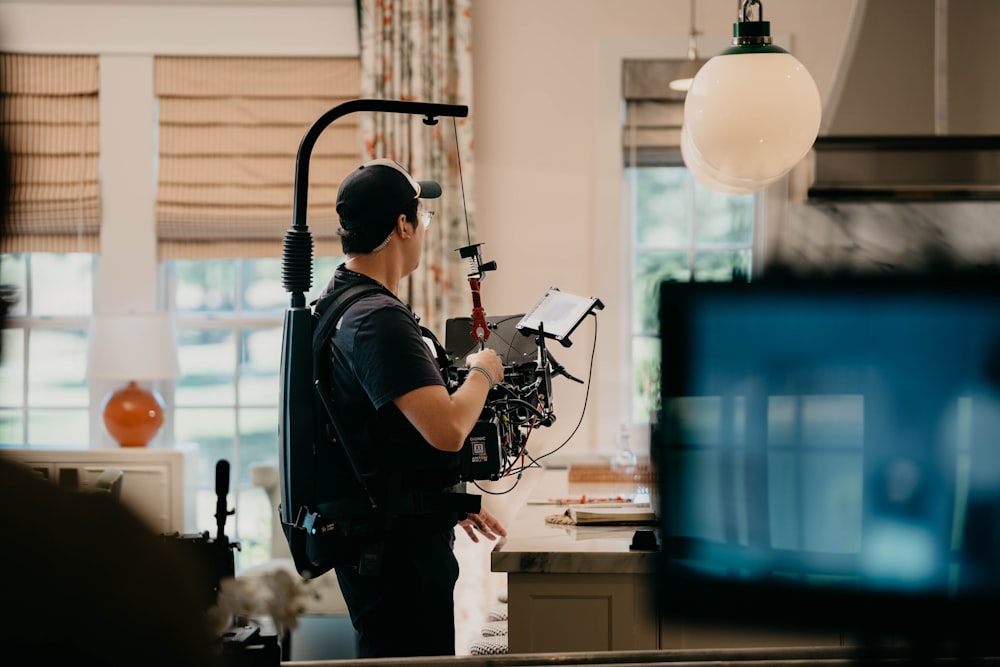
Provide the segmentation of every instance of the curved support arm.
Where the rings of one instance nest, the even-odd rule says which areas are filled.
[[[312,260],[313,240],[307,224],[307,206],[309,178],[309,162],[314,145],[323,131],[338,118],[359,111],[398,113],[425,116],[423,123],[431,125],[436,124],[438,116],[459,117],[468,117],[468,106],[456,105],[372,99],[358,99],[345,102],[327,111],[315,121],[303,136],[297,153],[293,193],[293,216],[292,225],[286,232],[282,257],[282,280],[285,290],[290,293],[292,307],[305,307],[304,294],[312,288]]]
[[[317,119],[303,137],[297,154],[294,187],[293,216],[293,228],[307,228],[306,217],[308,190],[309,162],[313,148],[319,136],[329,125],[342,116],[359,111],[384,112],[426,116],[425,124],[435,124],[437,116],[458,117],[468,117],[468,107],[464,105],[456,105],[372,99],[356,99],[341,104],[330,109]]]

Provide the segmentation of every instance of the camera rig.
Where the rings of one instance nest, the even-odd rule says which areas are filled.
[[[586,316],[604,307],[600,299],[576,297],[552,287],[525,315],[487,319],[481,302],[480,287],[487,271],[496,270],[496,262],[482,262],[478,243],[457,249],[461,257],[467,260],[470,270],[468,275],[473,304],[471,318],[448,321],[457,324],[459,331],[467,321],[474,347],[463,354],[457,354],[461,347],[450,344],[456,337],[454,326],[446,334],[449,351],[452,362],[447,370],[449,389],[457,388],[469,373],[463,362],[464,356],[478,348],[483,349],[494,334],[494,343],[490,345],[504,360],[504,380],[491,388],[481,415],[462,449],[462,477],[464,481],[487,480],[495,481],[521,468],[517,463],[525,457],[528,437],[535,428],[551,426],[556,420],[552,394],[553,375],[561,375],[577,383],[584,383],[558,363],[546,344],[547,339],[558,341],[564,348],[571,345],[569,336]],[[515,327],[509,325],[520,317]]]
[[[422,116],[424,125],[435,125],[440,117],[467,117],[467,106],[405,101],[361,99],[344,102],[322,114],[303,135],[296,158],[292,225],[286,232],[282,255],[282,285],[291,297],[283,322],[278,430],[281,489],[280,517],[293,554],[308,550],[308,542],[315,534],[300,529],[303,510],[308,517],[320,517],[317,509],[324,498],[326,480],[313,474],[322,451],[316,444],[331,439],[320,421],[314,368],[313,347],[316,319],[305,298],[312,285],[312,236],[307,223],[309,168],[312,151],[321,133],[336,120],[354,112],[382,112]],[[562,374],[580,383],[563,369],[546,349],[547,338],[569,347],[568,333],[588,314],[604,306],[596,299],[570,298],[575,321],[571,323],[559,309],[567,302],[552,288],[532,311],[516,324],[517,335],[533,343],[530,357],[505,356],[505,380],[491,389],[480,418],[461,452],[463,480],[496,480],[515,470],[517,459],[524,460],[527,439],[534,427],[551,425],[556,420],[552,405],[552,375]],[[470,235],[469,245],[458,251],[473,267],[468,275],[474,303],[470,344],[487,345],[492,329],[478,295],[484,272],[496,269],[496,263],[482,263],[477,244],[472,244]],[[444,371],[448,382],[461,383],[467,371],[454,364]],[[304,559],[303,567],[315,568],[318,564]],[[553,309],[541,308],[546,304],[557,306]],[[377,503],[369,496],[373,510]],[[345,440],[340,444],[352,448]]]

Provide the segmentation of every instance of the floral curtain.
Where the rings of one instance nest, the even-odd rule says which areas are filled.
[[[446,318],[470,315],[472,306],[467,277],[470,268],[455,249],[476,241],[474,221],[472,124],[470,118],[440,118],[436,125],[425,125],[420,117],[403,114],[371,113],[359,120],[365,159],[387,157],[395,159],[419,179],[436,179],[442,184],[443,196],[429,205],[436,213],[427,234],[420,268],[400,286],[402,299],[410,304],[425,325],[442,336]],[[362,98],[468,105],[472,115],[471,0],[360,0]]]

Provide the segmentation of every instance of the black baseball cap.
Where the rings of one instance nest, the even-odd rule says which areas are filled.
[[[366,237],[384,237],[389,234],[399,214],[403,212],[409,202],[418,199],[431,199],[440,197],[442,193],[440,183],[431,180],[417,181],[398,163],[388,158],[380,158],[365,163],[346,176],[339,187],[336,208],[342,229]]]

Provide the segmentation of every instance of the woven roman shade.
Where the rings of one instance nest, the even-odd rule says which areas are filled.
[[[284,234],[291,225],[296,157],[302,137],[315,120],[332,107],[360,95],[360,61],[356,58],[157,57],[155,61],[155,87],[159,111],[159,156],[156,220],[160,259],[281,256]],[[307,222],[319,254],[340,254],[335,203],[340,179],[359,164],[361,153],[356,118],[349,114],[335,121],[320,136],[310,156]]]
[[[10,154],[11,192],[6,231],[0,249],[4,252],[96,252],[99,244],[100,214],[98,171],[99,139],[98,60],[95,56],[13,54],[0,54],[0,133]]]
[[[683,122],[684,93],[670,89],[668,84],[685,61],[662,59],[642,59],[623,61],[622,79],[624,110],[622,133],[623,158],[626,165],[644,166],[680,163],[680,133]]]

